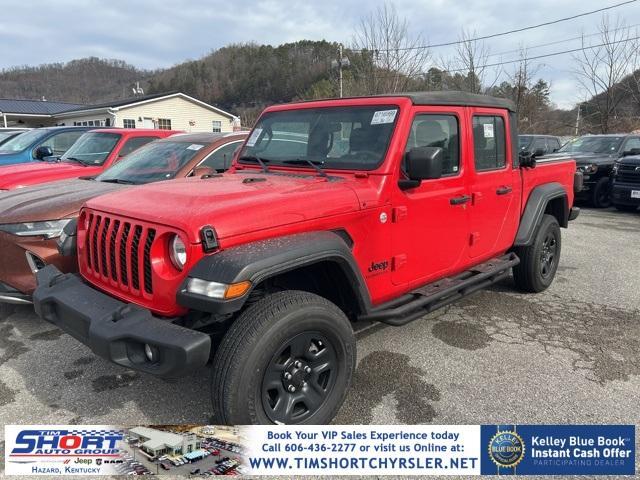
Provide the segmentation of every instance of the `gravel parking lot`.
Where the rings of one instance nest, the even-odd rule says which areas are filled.
[[[449,424],[515,423],[640,423],[640,215],[583,209],[581,216],[563,234],[562,261],[555,281],[551,289],[537,296],[514,293],[510,280],[403,327],[365,326],[359,332],[359,362],[354,385],[335,423],[426,423]],[[85,347],[52,326],[39,320],[30,308],[18,308],[14,314],[0,320],[0,423],[5,424],[134,424],[209,423],[209,373],[207,369],[170,383],[123,369],[96,357]]]

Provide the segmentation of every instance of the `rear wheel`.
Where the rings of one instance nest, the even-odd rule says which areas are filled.
[[[633,205],[614,204],[615,208],[623,212],[635,212],[638,208],[637,206]]]
[[[519,247],[516,251],[520,259],[520,264],[513,268],[513,274],[516,285],[522,291],[537,293],[542,291],[549,287],[553,281],[559,262],[561,247],[561,239],[560,228],[557,220],[554,216],[545,214],[538,227],[532,244],[524,247]]]
[[[610,181],[608,177],[604,177],[599,179],[593,189],[591,196],[591,203],[593,207],[600,208],[608,208],[611,204],[611,200],[610,196],[611,190],[610,185]]]
[[[222,424],[325,424],[331,421],[344,401],[355,368],[356,354],[355,338],[349,321],[338,307],[322,297],[302,291],[285,291],[269,295],[249,307],[233,324],[222,340],[214,361],[211,393],[215,420]]]

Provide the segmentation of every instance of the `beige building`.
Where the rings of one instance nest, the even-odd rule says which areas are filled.
[[[129,435],[137,439],[141,442],[140,448],[150,455],[157,456],[165,454],[172,455],[181,455],[190,453],[200,449],[200,440],[196,435],[187,433],[179,434],[164,431],[146,427],[136,427],[129,430]]]
[[[187,132],[230,132],[241,129],[239,118],[225,111],[180,92],[158,94],[142,96],[96,105],[87,106],[54,102],[26,100],[14,100],[0,101],[0,113],[3,123],[7,126],[18,126],[33,127],[57,125],[104,126],[112,126],[124,128],[149,128],[179,130]]]

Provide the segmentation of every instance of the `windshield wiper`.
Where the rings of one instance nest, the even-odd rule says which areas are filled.
[[[80,164],[85,167],[88,167],[89,165],[82,161],[77,158],[73,157],[67,157],[61,160],[67,161],[67,160],[76,162]]]
[[[256,162],[261,166],[263,173],[269,173],[269,170],[266,164],[269,160],[267,159],[263,159],[255,155],[247,155],[239,157],[239,160],[251,161],[255,161]]]
[[[288,164],[298,165],[307,164],[314,168],[318,172],[318,176],[327,177],[327,173],[323,171],[322,167],[323,163],[318,161],[313,161],[309,159],[294,159],[290,160],[284,160],[283,163]]]
[[[99,180],[100,182],[111,183],[122,184],[129,185],[133,185],[138,184],[138,182],[122,179],[115,178],[113,179],[103,179]]]

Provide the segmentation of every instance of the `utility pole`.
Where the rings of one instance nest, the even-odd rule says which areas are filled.
[[[343,96],[343,68],[346,68],[350,66],[350,61],[347,57],[343,57],[343,46],[344,45],[340,44],[338,53],[339,53],[337,60],[332,60],[331,65],[332,68],[338,68],[339,72],[339,97],[342,98]]]
[[[581,104],[578,104],[578,111],[576,121],[575,132],[575,136],[578,136],[579,134],[579,127],[581,111]]]

